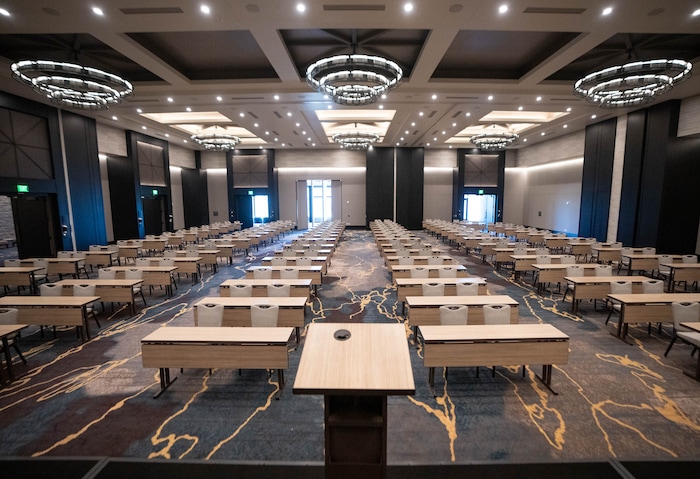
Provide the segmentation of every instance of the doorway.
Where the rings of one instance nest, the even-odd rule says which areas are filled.
[[[142,198],[144,221],[144,231],[146,235],[154,235],[159,236],[166,230],[165,205],[166,196],[148,196]]]
[[[489,194],[464,194],[462,211],[463,215],[462,220],[471,222],[487,224],[495,222],[497,210],[497,195]]]
[[[58,215],[56,196],[52,195],[33,196],[23,195],[11,197],[17,244],[18,258],[31,258],[54,257],[59,249],[60,231],[57,221]]]
[[[342,184],[340,180],[320,179],[318,180],[297,180],[297,229],[304,229],[312,228],[326,221],[330,221],[342,218]]]

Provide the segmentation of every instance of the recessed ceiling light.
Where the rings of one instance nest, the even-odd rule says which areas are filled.
[[[466,118],[467,117],[469,117],[472,115],[470,114],[472,113],[469,112],[465,113]]]
[[[449,148],[451,149],[454,147],[451,145],[449,145]]]
[[[565,110],[568,112],[569,112],[573,109],[570,107],[569,107]]]
[[[306,135],[307,132],[304,130],[302,131],[302,135]]]
[[[700,15],[700,9],[696,9],[692,14],[693,17]]]
[[[3,8],[0,8],[0,14],[4,16],[10,16],[10,15],[9,11]]]
[[[147,128],[145,125],[143,126],[142,127],[143,130],[147,130]]]
[[[434,94],[430,97],[434,100],[437,99],[437,95],[435,94]]]
[[[265,135],[269,135],[270,134],[269,131],[265,131]]]
[[[302,3],[298,3],[296,6],[296,10],[300,13],[304,13],[306,9],[306,6]]]
[[[200,7],[200,11],[205,14],[210,14],[211,10],[209,6],[207,5],[201,5]]]
[[[434,137],[433,141],[437,141],[437,137]]]
[[[239,115],[241,118],[245,116],[244,112],[240,112]]]
[[[171,136],[167,133],[165,133],[164,136],[168,138]]]
[[[278,138],[274,138],[274,141],[277,142],[278,142]]]
[[[568,128],[568,126],[569,125],[565,124],[564,123],[563,128],[567,129],[565,128]]]
[[[401,144],[398,142],[397,141],[396,146],[399,146]]]
[[[173,102],[174,101],[172,97],[167,97],[167,101],[169,102]]]
[[[415,126],[415,122],[412,122],[411,125],[413,128]]]
[[[493,95],[489,95],[487,98],[489,101],[492,100],[493,100]]]
[[[287,116],[290,117],[292,116],[292,113],[291,112],[287,112]]]
[[[382,94],[381,97],[381,99],[386,99],[386,94]]]
[[[519,106],[518,109],[518,111],[522,111],[523,110],[523,106]]]
[[[426,145],[426,146],[430,146],[430,145],[429,141]]]
[[[446,133],[447,132],[443,130],[442,133],[442,135],[445,135]]]
[[[409,134],[409,130],[405,130],[405,134],[408,135]]]
[[[183,140],[184,143],[188,143],[188,140],[186,139]]]
[[[296,127],[299,127],[300,125],[299,121],[298,123],[297,121],[295,124]]]
[[[408,2],[404,4],[403,8],[405,12],[409,13],[413,11],[414,7],[412,3],[410,2]]]
[[[456,122],[453,122],[452,125],[452,127],[456,127],[457,126]]]
[[[508,5],[504,4],[505,5],[501,5],[498,10],[499,12],[499,13],[503,14],[507,12],[509,8]]]
[[[536,98],[536,102],[537,100],[538,102],[542,100],[542,97],[541,96],[537,96]]]
[[[97,15],[102,16],[104,15],[104,13],[102,9],[98,7],[92,7],[92,9],[93,13]]]
[[[404,141],[404,137],[402,137],[401,136],[400,141]]]
[[[217,96],[216,99],[218,101],[222,101],[222,97],[221,96]]]
[[[317,145],[315,143],[311,143],[313,144],[311,145],[315,147]]]
[[[193,111],[192,110],[191,107],[186,107],[186,111],[189,112]]]
[[[379,109],[383,109],[385,107],[383,105],[379,105]]]
[[[256,127],[256,128],[260,125],[257,123],[258,122],[254,123],[254,127]]]
[[[328,109],[332,109],[332,105],[328,105],[327,108]]]
[[[285,143],[282,143],[281,146],[284,147],[285,145]]]
[[[273,96],[274,100],[278,100],[280,99],[279,95],[276,94]]]
[[[527,142],[527,138],[525,138],[524,137],[523,142]]]
[[[545,132],[541,132],[541,136],[544,136],[545,134]]]
[[[311,137],[307,137],[307,141],[311,141]]]
[[[596,116],[598,115],[594,114],[592,116],[591,114],[591,119],[594,119],[598,117]]]
[[[138,108],[136,109],[137,113],[141,113],[144,111],[140,108]]]
[[[115,115],[111,117],[113,118],[112,119],[116,121],[117,119],[118,121],[118,117]]]
[[[602,15],[606,16],[612,13],[613,10],[612,7],[607,7],[602,11]]]
[[[425,114],[422,112],[423,111],[419,112],[419,116],[421,116],[421,117]]]

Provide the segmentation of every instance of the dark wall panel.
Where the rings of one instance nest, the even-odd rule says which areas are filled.
[[[374,147],[368,150],[366,154],[366,222],[368,226],[371,221],[378,219],[394,219],[394,149]]]
[[[209,223],[208,202],[207,184],[205,171],[185,168],[181,168],[181,174],[183,197],[184,219],[186,228],[194,227],[198,227]]]
[[[624,158],[623,175],[619,213],[617,239],[625,245],[631,246],[635,244],[637,225],[637,211],[640,192],[640,180],[642,171],[646,118],[646,109],[630,113],[627,118],[626,142]]]
[[[581,206],[579,222],[579,236],[594,237],[602,241],[606,240],[607,234],[614,156],[616,128],[617,124],[616,118],[588,126],[586,130],[584,152],[584,160],[581,190]]]
[[[420,148],[396,148],[396,222],[411,230],[422,230],[424,188],[424,150]]]
[[[65,145],[67,172],[69,182],[76,246],[78,250],[87,250],[90,244],[103,244],[107,242],[98,153],[96,127],[95,120],[64,111],[62,116]],[[62,224],[67,225],[67,221]]]
[[[116,157],[111,157],[107,159],[108,178],[114,237],[115,240],[137,238],[141,237],[138,218],[143,218],[141,213],[137,213],[137,193],[134,179],[135,175],[135,163],[130,158]]]

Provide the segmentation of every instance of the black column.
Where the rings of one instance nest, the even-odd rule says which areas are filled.
[[[387,148],[373,147],[368,150],[366,154],[366,225],[377,219],[389,219],[394,220],[394,148]]]
[[[410,230],[420,230],[422,226],[424,193],[424,148],[396,148],[396,222]]]

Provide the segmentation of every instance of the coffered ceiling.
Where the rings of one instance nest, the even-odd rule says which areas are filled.
[[[195,149],[189,135],[201,128],[217,124],[243,138],[239,147],[308,148],[337,148],[330,139],[331,134],[359,127],[380,134],[380,145],[435,148],[470,147],[469,136],[494,124],[518,131],[522,138],[510,148],[519,148],[580,129],[593,122],[620,114],[620,110],[602,109],[572,94],[574,80],[601,68],[634,60],[678,58],[694,62],[700,57],[700,13],[700,0],[557,0],[487,1],[433,0],[413,1],[410,13],[403,1],[223,0],[94,0],[0,0],[8,15],[0,15],[0,90],[38,101],[46,100],[10,77],[10,64],[20,60],[69,61],[119,74],[134,83],[134,96],[102,112],[78,112],[119,128],[136,130]],[[325,56],[354,52],[391,58],[404,69],[404,82],[384,99],[370,106],[354,107],[335,105],[307,85],[304,74],[309,64]],[[700,74],[675,87],[663,99],[684,98],[700,94]],[[609,15],[602,15],[605,7],[613,7]],[[100,7],[102,16],[93,12],[93,7]]]

